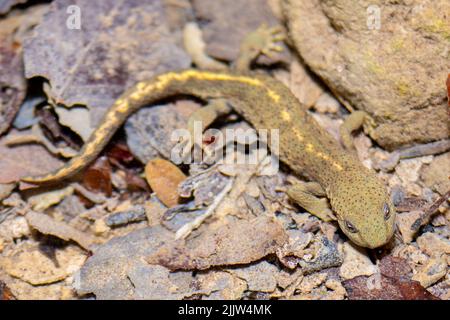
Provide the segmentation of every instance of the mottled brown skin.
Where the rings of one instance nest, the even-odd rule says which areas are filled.
[[[63,167],[57,171],[43,176],[22,178],[29,183],[50,183],[70,177],[81,170],[97,157],[117,129],[121,126],[128,116],[143,106],[177,94],[190,95],[206,100],[216,98],[225,98],[232,104],[233,108],[257,129],[279,129],[280,137],[279,145],[280,159],[298,173],[307,175],[320,184],[325,191],[340,226],[344,232],[353,242],[364,247],[375,248],[388,242],[393,233],[394,227],[395,211],[384,186],[373,172],[363,166],[353,154],[345,151],[329,134],[316,123],[286,86],[271,77],[254,73],[234,73],[224,72],[216,73],[204,71],[188,70],[184,71],[167,73],[139,83],[120,97],[106,114],[101,124],[84,146],[79,155],[71,160]],[[390,212],[387,218],[385,213],[386,205]],[[355,228],[348,228],[349,223]]]

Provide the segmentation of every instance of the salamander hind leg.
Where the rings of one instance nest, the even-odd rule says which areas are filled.
[[[190,56],[193,62],[199,69],[208,70],[226,70],[228,67],[228,65],[211,57],[206,54],[205,49],[205,44],[202,37],[202,32],[200,28],[196,22],[190,22],[185,25],[183,32],[183,37],[184,47],[187,52]]]
[[[273,27],[269,27],[265,24],[262,24],[258,29],[248,34],[241,43],[239,56],[235,63],[234,68],[239,71],[248,71],[252,62],[260,55],[263,54],[271,58],[275,53],[283,51],[283,47],[277,44],[279,42],[284,40],[285,36],[283,30],[280,26]]]
[[[350,114],[345,120],[343,124],[341,125],[340,130],[340,134],[344,147],[348,150],[355,150],[355,146],[354,146],[352,137],[352,133],[364,127],[364,132],[370,136],[372,136],[373,130],[375,126],[375,122],[372,117],[368,116],[370,115],[363,111],[355,111]]]
[[[191,114],[188,120],[188,129],[192,136],[194,134],[194,130],[196,123],[200,123],[203,129],[205,129],[211,125],[218,117],[228,114],[232,112],[232,108],[228,103],[226,99],[222,99],[218,98],[219,99],[214,99],[209,102],[206,106],[197,110]]]
[[[204,130],[210,126],[218,117],[231,113],[233,109],[231,107],[228,103],[226,99],[217,98],[210,101],[205,107],[201,108],[196,111],[189,117],[188,122],[188,130],[191,138],[184,142],[189,144],[183,147],[184,152],[183,157],[187,156],[187,153],[189,153],[194,145],[198,141],[202,142],[202,138],[198,139],[195,135],[199,133],[202,134]],[[200,133],[198,131],[200,127]]]
[[[308,182],[306,183],[297,183],[290,187],[287,191],[288,196],[306,210],[310,213],[314,215],[324,221],[328,221],[337,220],[333,213],[326,198],[324,198],[326,194],[322,187],[318,183],[312,182]]]

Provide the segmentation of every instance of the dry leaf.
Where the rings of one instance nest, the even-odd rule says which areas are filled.
[[[343,282],[343,286],[345,287],[349,299],[352,300],[439,300],[424,289],[419,282],[407,280],[403,281],[396,278],[391,278],[381,275],[379,285],[373,289],[369,289],[368,284],[369,283],[368,278],[364,276],[360,276]]]
[[[105,222],[108,227],[116,227],[128,224],[133,222],[137,222],[144,221],[147,219],[146,215],[146,211],[144,206],[137,205],[122,211],[116,212],[110,215],[106,218]]]
[[[427,204],[427,200],[417,197],[402,197],[396,205],[395,203],[396,211],[399,212],[406,212],[414,210],[420,210],[425,208]]]
[[[83,248],[90,251],[95,239],[88,234],[82,232],[63,222],[58,221],[52,218],[45,214],[29,211],[25,216],[30,226],[42,233],[47,235],[51,235],[67,241],[71,240],[79,244]]]
[[[101,156],[92,164],[84,171],[83,178],[83,185],[89,190],[95,192],[101,192],[107,196],[111,196],[112,192],[111,171],[111,167],[108,160],[107,156]]]
[[[0,141],[0,152],[1,156],[0,161],[0,183],[10,183],[19,181],[21,177],[31,175],[41,175],[57,169],[63,165],[63,162],[54,157],[46,151],[44,147],[37,145],[28,145],[8,147],[4,144],[5,138]]]
[[[42,127],[35,123],[30,130],[23,131],[19,134],[8,135],[8,136],[5,142],[8,146],[12,147],[16,145],[32,144],[36,143],[40,144],[46,148],[50,153],[56,156],[61,156],[66,158],[70,158],[77,155],[77,151],[67,146],[63,146],[59,147],[54,145],[52,141],[49,140]]]
[[[379,265],[380,273],[388,277],[395,278],[409,278],[412,274],[412,270],[408,263],[405,259],[388,255],[390,256],[383,257]]]
[[[342,283],[346,290],[349,300],[395,300],[437,300],[439,299],[424,289],[419,282],[410,280],[411,273],[411,269],[408,264],[404,259],[390,256],[386,256],[380,262],[380,273],[374,275],[370,277],[363,276],[359,276],[349,280],[346,280]]]
[[[122,142],[117,142],[119,143],[115,143],[106,151],[108,158],[111,163],[116,165],[119,167],[123,165],[127,165],[132,163],[135,159],[133,155],[126,144]]]
[[[186,177],[180,169],[169,161],[162,159],[155,159],[148,162],[145,168],[145,173],[147,181],[152,189],[160,200],[168,207],[173,207],[179,203],[179,196],[177,191],[178,185],[186,179]]]
[[[219,167],[212,168],[213,169],[192,174],[185,179],[178,187],[179,195],[184,198],[190,198],[193,194],[196,207],[208,206],[212,204],[218,195],[226,186],[230,179],[218,171]]]
[[[144,190],[148,192],[149,188],[148,184],[139,174],[142,165],[134,156],[130,151],[128,147],[125,143],[119,142],[113,144],[106,150],[106,154],[111,165],[120,169],[120,170],[113,174],[112,179],[113,185],[117,188],[122,189],[126,189],[131,192]],[[116,178],[120,179],[120,185],[116,183]]]
[[[0,21],[0,135],[6,131],[17,112],[25,96],[26,90],[26,84],[23,67],[22,44],[24,38],[28,37],[33,27],[38,24],[41,18],[47,10],[48,5],[36,5],[22,11],[17,11],[8,15]],[[0,4],[0,14],[7,11],[13,3],[13,1],[2,1]]]
[[[43,128],[47,129],[51,138],[54,140],[61,139],[75,146],[75,141],[72,141],[72,139],[65,131],[63,127],[59,122],[56,114],[48,105],[44,107],[37,109],[36,113],[40,121],[39,121]]]

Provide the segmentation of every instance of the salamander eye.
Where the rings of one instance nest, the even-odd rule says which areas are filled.
[[[386,202],[383,207],[384,219],[387,220],[390,218],[391,214],[391,212],[388,204]]]
[[[345,225],[345,226],[349,232],[353,233],[357,233],[358,231],[358,230],[353,224],[346,220],[344,221]]]

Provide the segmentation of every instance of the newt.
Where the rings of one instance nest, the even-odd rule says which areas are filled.
[[[340,227],[350,240],[363,247],[374,248],[384,245],[392,238],[396,213],[386,188],[373,171],[363,166],[354,153],[342,146],[308,114],[306,109],[285,85],[268,75],[256,72],[239,70],[229,71],[204,71],[189,69],[184,71],[172,72],[158,75],[146,81],[139,82],[119,97],[106,113],[101,123],[81,149],[80,153],[57,171],[42,176],[24,177],[23,181],[36,184],[53,183],[72,176],[84,168],[96,158],[128,116],[142,107],[176,95],[189,95],[205,101],[228,102],[224,103],[213,103],[201,109],[191,117],[195,119],[207,119],[208,124],[212,122],[215,116],[234,110],[256,129],[279,129],[279,158],[297,174],[309,176],[311,182],[295,184],[286,193],[303,208],[312,214],[326,221],[337,220]],[[357,118],[361,120],[363,116],[356,114]]]

